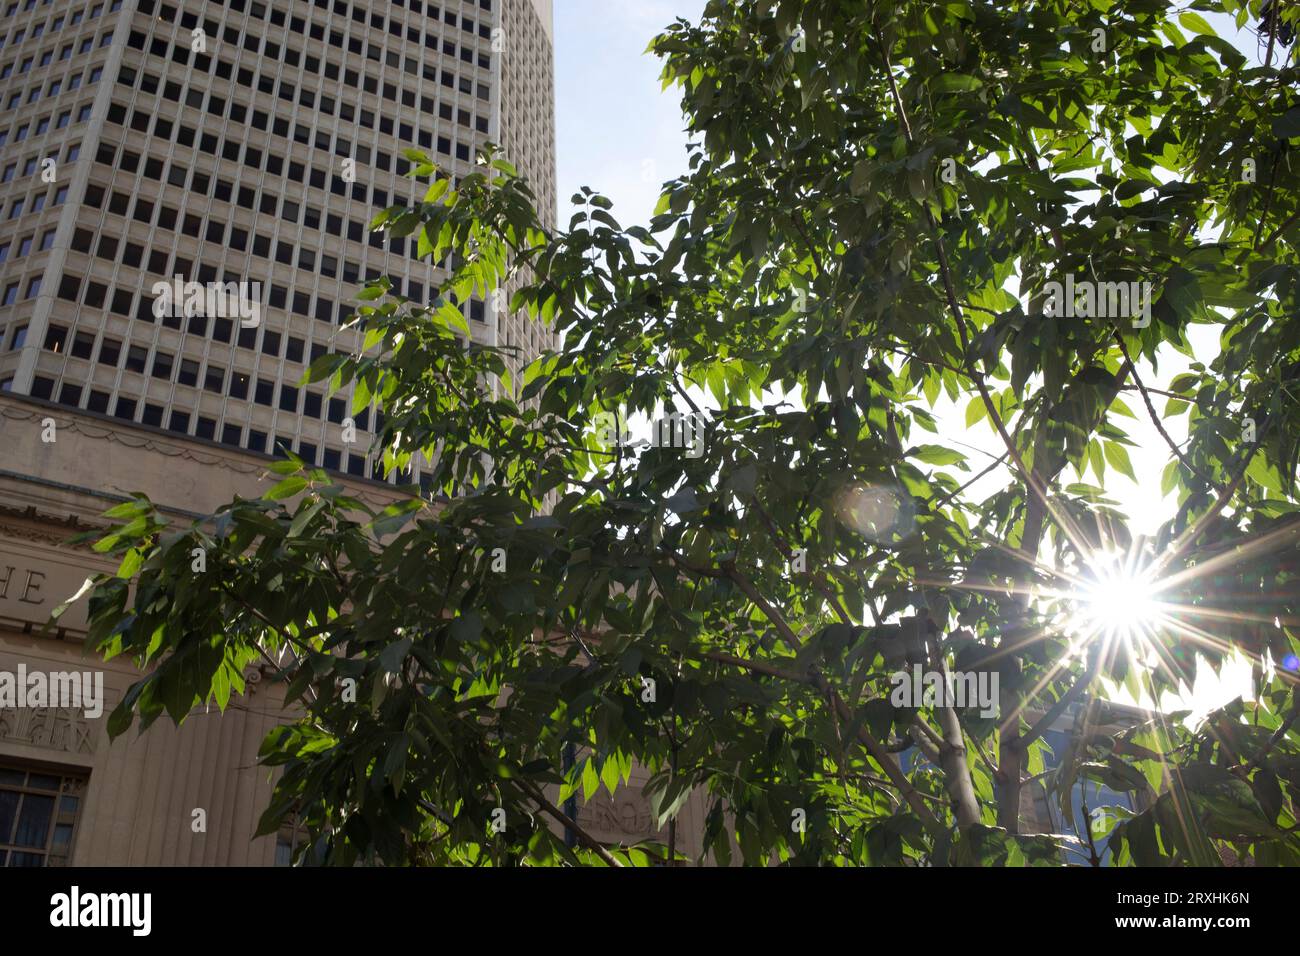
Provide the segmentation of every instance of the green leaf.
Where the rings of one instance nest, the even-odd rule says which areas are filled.
[[[133,578],[138,572],[144,561],[144,552],[138,548],[132,548],[125,553],[116,573],[119,578],[126,580]]]
[[[1136,476],[1126,449],[1120,443],[1113,441],[1105,441],[1104,446],[1104,452],[1106,461],[1119,472],[1136,481]]]
[[[467,611],[457,616],[450,625],[450,634],[453,640],[462,643],[472,643],[477,641],[483,630],[483,622],[479,614],[474,611]]]
[[[1273,120],[1272,127],[1273,133],[1281,138],[1288,139],[1300,136],[1300,107],[1293,107]]]
[[[267,500],[276,501],[292,497],[303,491],[309,484],[308,479],[299,475],[294,475],[284,479],[267,491],[263,497]]]
[[[925,463],[943,466],[967,461],[965,454],[957,450],[935,445],[920,445],[908,452],[908,457],[914,457]]]
[[[1191,11],[1185,11],[1179,15],[1179,20],[1180,24],[1195,33],[1210,36],[1216,36],[1217,34],[1209,23],[1199,15]]]
[[[968,92],[982,89],[984,85],[982,81],[976,77],[965,74],[950,72],[945,72],[932,79],[930,83],[931,89],[937,93],[960,92]]]
[[[398,672],[409,653],[413,643],[412,638],[407,635],[384,647],[379,656],[379,663],[382,670],[387,673],[393,673]]]
[[[291,524],[288,533],[289,538],[298,537],[317,514],[326,507],[329,502],[323,499],[311,503],[300,509]]]
[[[152,504],[146,499],[134,499],[134,500],[120,504],[104,512],[104,517],[112,519],[132,519],[143,515],[151,510]]]

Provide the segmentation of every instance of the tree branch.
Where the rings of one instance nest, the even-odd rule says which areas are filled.
[[[1240,772],[1243,777],[1247,776],[1256,769],[1264,764],[1272,750],[1283,740],[1293,725],[1300,716],[1300,686],[1292,688],[1292,706],[1288,715],[1275,731],[1265,745],[1255,757],[1241,768]]]
[[[782,669],[764,662],[748,660],[720,652],[707,651],[696,653],[699,658],[742,668],[753,672],[780,679],[809,686],[815,686],[815,681],[811,675],[803,675]]]
[[[1100,661],[1099,653],[1089,670],[1074,683],[1039,720],[1035,722],[1027,732],[1018,738],[1017,745],[1023,751],[1044,734],[1092,682],[1096,675]]]
[[[623,864],[613,857],[605,847],[574,820],[550,802],[536,785],[524,778],[518,777],[516,781],[539,805],[541,809],[575,834],[577,838],[609,866],[622,868]]]
[[[937,704],[936,709],[943,734],[939,750],[940,764],[944,771],[945,788],[949,793],[958,825],[963,829],[980,822],[980,811],[969,768],[966,762],[966,749],[964,735],[950,697],[952,686],[946,658],[941,649],[932,645],[932,659],[943,680],[943,698]]]
[[[1166,431],[1133,362],[1119,331],[1114,330],[1114,339],[1118,344],[1129,372],[1142,396],[1152,423],[1162,438],[1183,466],[1211,487],[1216,493],[1221,491],[1221,486],[1210,477],[1206,475],[1186,458],[1181,450]]]
[[[945,832],[944,826],[919,796],[886,748],[865,727],[857,726],[856,736],[901,793],[925,826],[936,836]],[[752,582],[730,563],[725,566],[726,574],[769,620],[792,648],[802,646],[802,642],[778,610],[759,593]],[[855,723],[852,712],[824,676],[814,669],[812,675],[815,687],[831,700],[834,713],[843,721],[851,726]]]

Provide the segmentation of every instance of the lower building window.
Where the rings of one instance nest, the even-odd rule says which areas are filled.
[[[78,817],[85,796],[86,776],[0,764],[0,867],[68,866],[76,834]]]
[[[288,867],[293,866],[296,858],[306,845],[306,832],[299,822],[295,812],[282,824],[277,834],[277,838],[274,867]]]

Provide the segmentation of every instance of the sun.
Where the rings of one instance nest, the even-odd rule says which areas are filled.
[[[1150,632],[1160,616],[1159,603],[1152,597],[1152,582],[1141,576],[1122,572],[1108,574],[1084,587],[1082,597],[1083,615],[1106,636],[1131,637]]]
[[[1074,598],[1076,628],[1086,637],[1121,642],[1130,646],[1144,643],[1154,635],[1165,616],[1164,610],[1156,595],[1159,587],[1152,576],[1123,555],[1093,558],[1091,571],[1081,583]]]

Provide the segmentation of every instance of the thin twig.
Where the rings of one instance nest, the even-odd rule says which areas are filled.
[[[1221,486],[1189,461],[1165,429],[1133,362],[1119,331],[1115,330],[1113,334],[1115,340],[1118,344],[1129,371],[1142,397],[1149,414],[1150,419],[1160,435],[1177,458],[1186,468],[1212,488],[1216,493],[1221,490]]]

